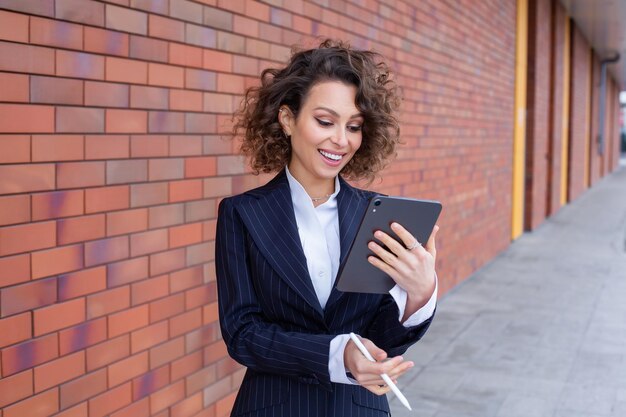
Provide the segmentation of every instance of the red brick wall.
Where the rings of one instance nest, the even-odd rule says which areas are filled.
[[[535,228],[545,219],[547,203],[548,162],[550,126],[552,92],[551,87],[552,41],[552,0],[529,0],[529,20],[527,106],[526,152],[525,218],[524,225],[526,230],[531,230]]]
[[[590,130],[588,116],[588,105],[590,105],[589,90],[589,77],[591,76],[590,59],[591,48],[576,25],[572,25],[572,38],[571,47],[572,51],[571,68],[570,95],[569,162],[568,201],[575,200],[587,187],[584,178],[584,169],[588,162],[588,156],[586,157],[585,148]]]
[[[592,90],[591,105],[592,109],[591,114],[590,139],[589,146],[589,165],[590,169],[589,182],[590,186],[594,185],[601,177],[602,163],[602,157],[599,152],[598,146],[599,128],[601,123],[599,120],[600,90],[600,73],[601,69],[600,60],[597,54],[594,51],[593,58],[592,83]]]
[[[394,194],[440,199],[445,207],[440,224],[438,269],[442,294],[470,275],[508,245],[510,239],[515,23],[515,1],[483,2],[400,1],[328,2],[298,0],[266,3],[244,0],[0,0],[0,417],[26,416],[34,412],[64,416],[220,416],[228,414],[244,370],[227,357],[218,329],[213,258],[216,206],[220,198],[251,188],[268,179],[249,174],[233,143],[220,138],[246,87],[255,84],[261,69],[284,61],[293,43],[313,43],[311,36],[342,38],[360,47],[374,48],[388,56],[403,90],[402,145],[397,158],[372,187]]]

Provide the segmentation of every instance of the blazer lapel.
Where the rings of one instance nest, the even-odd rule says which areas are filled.
[[[351,245],[355,238],[363,215],[367,207],[370,197],[375,194],[357,189],[353,187],[340,177],[340,183],[341,189],[337,197],[340,239],[340,265],[343,264]],[[336,289],[336,280],[326,306],[327,312],[332,305],[338,301],[344,293]]]
[[[284,279],[286,283],[323,317],[323,312],[308,272],[307,263],[299,237],[289,185],[284,169],[274,179],[264,186],[246,193],[256,196],[245,209],[240,210],[242,216],[255,243],[266,259],[277,273]]]

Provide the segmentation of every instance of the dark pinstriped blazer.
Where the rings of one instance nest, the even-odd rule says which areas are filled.
[[[232,416],[297,417],[361,417],[388,416],[389,409],[386,397],[376,396],[361,386],[331,383],[328,368],[330,342],[336,335],[354,332],[370,339],[392,357],[403,353],[424,334],[432,318],[418,326],[406,328],[398,321],[399,309],[390,295],[343,293],[333,288],[325,309],[321,308],[309,275],[305,256],[300,242],[286,173],[282,171],[268,184],[240,195],[224,199],[219,206],[216,243],[216,261],[221,330],[229,355],[248,368],[233,408]],[[375,194],[352,187],[340,178],[342,188],[337,196],[340,234],[341,262],[345,258],[369,199]]]

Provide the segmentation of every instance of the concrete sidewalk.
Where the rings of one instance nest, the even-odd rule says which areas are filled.
[[[626,167],[622,165],[620,170],[604,179],[535,230],[520,237],[502,254],[444,297],[439,304],[435,320],[423,340],[409,350],[405,357],[415,361],[416,367],[400,380],[400,386],[413,407],[413,412],[407,411],[391,393],[392,417],[575,417],[626,416]]]

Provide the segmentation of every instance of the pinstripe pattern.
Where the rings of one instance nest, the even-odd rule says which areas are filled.
[[[342,293],[333,288],[325,310],[321,308],[308,273],[305,257],[299,239],[287,178],[284,171],[263,187],[223,200],[219,209],[216,244],[216,259],[221,329],[230,355],[248,368],[233,409],[232,416],[301,417],[370,417],[387,416],[389,411],[386,397],[378,397],[359,386],[331,383],[328,369],[330,341],[337,335],[353,331],[371,339],[392,356],[402,353],[423,335],[430,323],[430,319],[419,326],[406,329],[399,323],[397,306],[390,295]],[[359,221],[373,193],[355,189],[341,179],[341,190],[337,197],[338,205],[342,262],[356,233]]]

